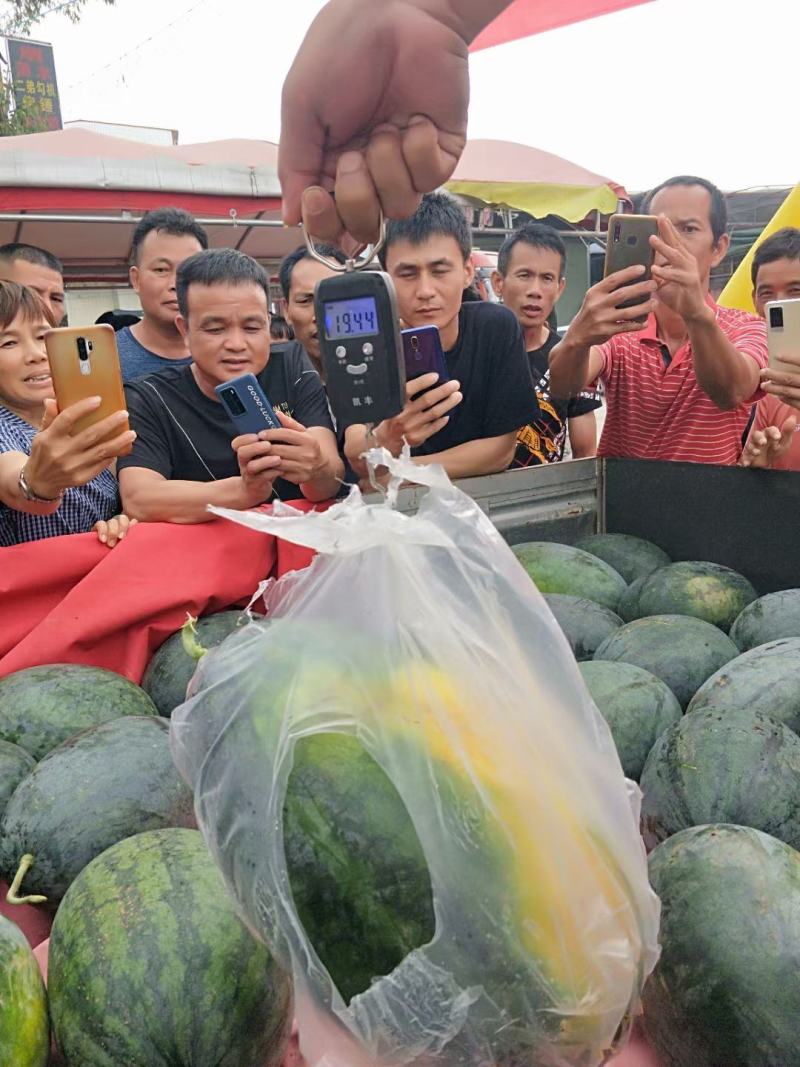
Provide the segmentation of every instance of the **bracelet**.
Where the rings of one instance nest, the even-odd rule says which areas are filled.
[[[25,464],[19,472],[18,483],[19,489],[23,497],[30,502],[51,504],[60,501],[63,496],[64,490],[60,490],[56,497],[50,498],[40,496],[32,490],[26,478],[26,466]]]

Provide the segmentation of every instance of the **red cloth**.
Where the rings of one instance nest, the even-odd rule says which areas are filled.
[[[69,662],[111,669],[139,683],[152,652],[184,623],[188,612],[199,617],[247,602],[263,578],[304,567],[312,560],[312,552],[221,519],[192,526],[156,523],[138,523],[112,551],[100,544],[94,533],[54,538],[4,549],[0,554],[0,677],[33,665]],[[298,501],[298,509],[310,510],[312,505]]]
[[[537,0],[536,4],[528,0],[517,0],[477,37],[470,48],[473,52],[598,16],[641,4],[650,0]]]
[[[10,905],[5,901],[9,885],[0,879],[0,914],[14,922],[24,933],[33,949],[49,938],[54,915],[41,907],[30,905]]]

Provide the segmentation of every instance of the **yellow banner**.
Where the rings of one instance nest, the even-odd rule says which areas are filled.
[[[592,212],[598,210],[605,215],[616,211],[618,199],[616,193],[606,184],[595,186],[579,186],[525,182],[504,183],[472,181],[450,181],[445,187],[455,194],[472,198],[501,209],[510,208],[526,212],[535,218],[543,218],[551,214],[573,223],[580,222]]]
[[[800,227],[800,185],[799,183],[786,199],[765,228],[731,278],[720,296],[718,303],[724,306],[754,312],[752,296],[751,265],[756,250],[759,244],[778,230],[788,226]]]

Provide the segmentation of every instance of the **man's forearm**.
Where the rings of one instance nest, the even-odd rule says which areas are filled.
[[[300,489],[305,499],[315,503],[333,499],[338,495],[344,476],[344,464],[337,455],[336,460],[328,463],[325,470],[313,479],[300,485]]]
[[[509,434],[498,437],[468,442],[440,452],[427,455],[414,457],[413,463],[423,466],[433,464],[440,464],[451,479],[475,477],[499,473],[507,469],[513,458],[516,445],[516,434]]]
[[[195,524],[210,521],[216,517],[206,509],[211,505],[244,511],[249,506],[244,497],[241,477],[234,477],[207,483],[188,481],[165,481],[122,492],[123,511],[131,518],[149,522],[170,522],[182,524]]]
[[[557,398],[572,398],[585,389],[591,380],[590,363],[592,349],[590,345],[583,345],[572,342],[568,335],[552,349],[549,358],[550,380],[550,393]]]
[[[706,307],[703,314],[686,323],[692,346],[695,374],[702,389],[721,410],[730,410],[749,400],[758,389],[759,381],[758,369],[754,360],[738,351],[721,330],[711,309]]]

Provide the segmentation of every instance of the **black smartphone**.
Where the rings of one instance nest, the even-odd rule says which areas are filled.
[[[215,391],[239,435],[246,434],[256,434],[264,430],[280,429],[281,425],[269,401],[255,376],[249,373],[215,387]]]
[[[439,381],[435,384],[440,385],[450,380],[444,352],[442,346],[438,327],[433,325],[401,330],[406,372],[406,380],[411,380],[435,371],[439,376]]]

